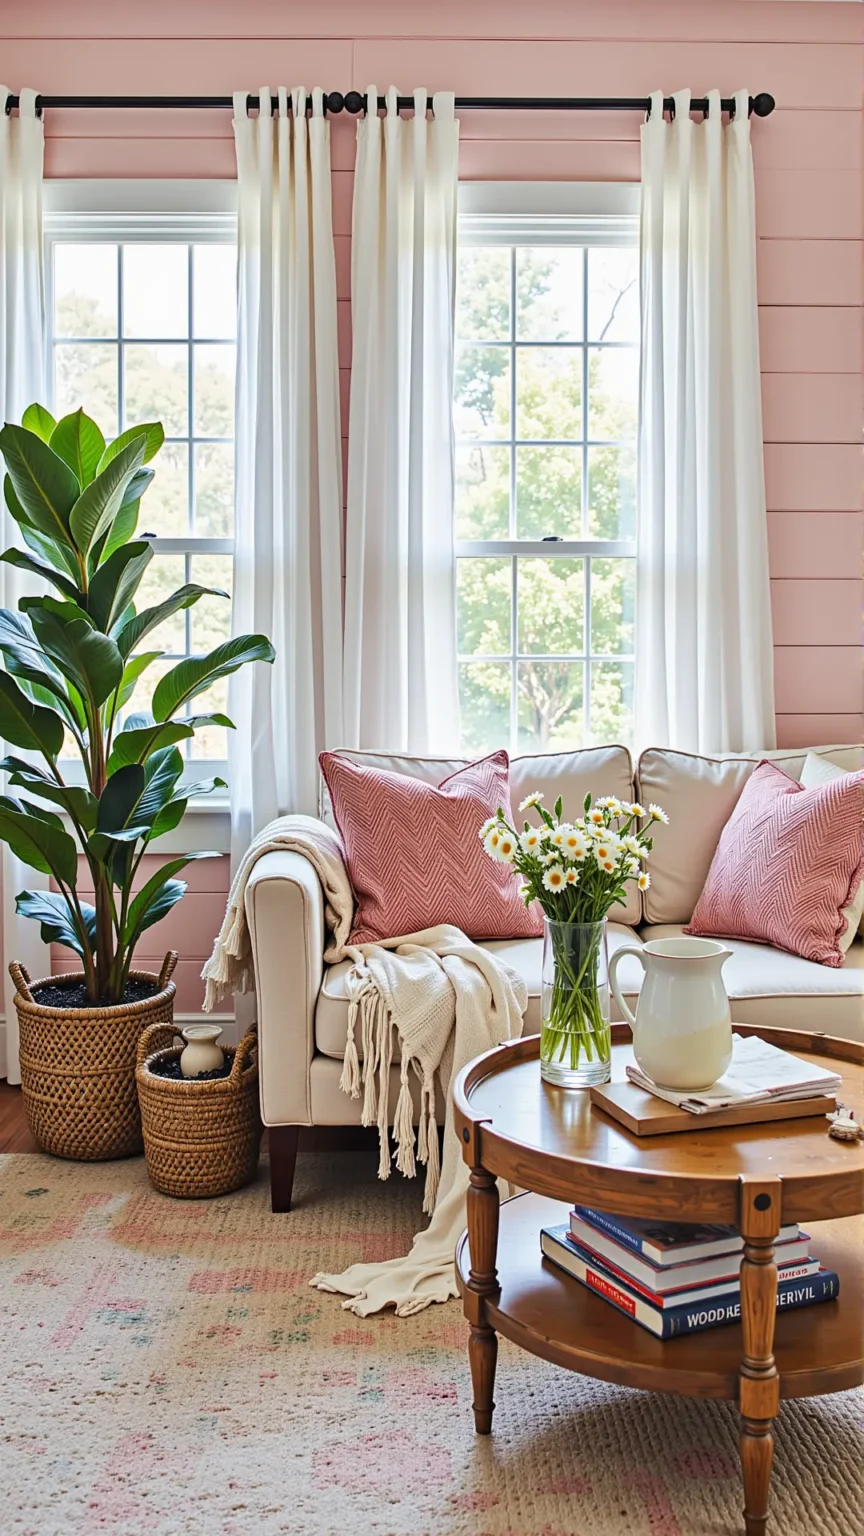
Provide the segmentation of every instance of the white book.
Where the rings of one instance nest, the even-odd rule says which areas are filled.
[[[834,1096],[842,1084],[842,1078],[836,1073],[784,1051],[757,1037],[733,1035],[733,1057],[727,1072],[708,1088],[697,1090],[676,1090],[656,1085],[635,1063],[627,1065],[626,1071],[629,1079],[653,1095],[696,1115],[740,1105],[799,1100],[823,1095]]]

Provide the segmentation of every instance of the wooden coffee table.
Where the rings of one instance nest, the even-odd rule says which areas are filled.
[[[503,1045],[468,1064],[454,1084],[455,1123],[471,1173],[467,1204],[468,1229],[457,1246],[456,1273],[470,1334],[468,1347],[477,1433],[491,1432],[498,1332],[533,1354],[588,1376],[642,1389],[737,1401],[741,1416],[741,1451],[747,1536],[764,1536],[773,1450],[773,1423],[781,1399],[846,1390],[864,1381],[864,1257],[859,1224],[846,1219],[864,1212],[864,1145],[831,1140],[824,1116],[639,1139],[590,1103],[588,1092],[564,1090],[541,1082],[538,1036]],[[746,1237],[741,1266],[742,1323],[661,1342],[542,1257],[539,1244],[540,1226],[567,1220],[568,1206],[577,1201],[609,1212],[641,1217],[734,1224]],[[775,1315],[774,1241],[782,1223],[804,1223],[820,1261],[840,1274],[840,1300]],[[737,1032],[760,1037],[843,1073],[843,1101],[864,1112],[864,1046],[829,1037],[735,1025]],[[630,1054],[629,1029],[613,1025],[613,1079],[621,1077]],[[530,1192],[499,1205],[497,1177]]]

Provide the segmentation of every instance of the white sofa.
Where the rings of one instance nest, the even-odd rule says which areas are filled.
[[[297,853],[271,852],[257,862],[245,899],[256,973],[262,1114],[270,1136],[271,1193],[274,1210],[289,1210],[300,1126],[358,1124],[361,1106],[338,1088],[347,1033],[346,964],[324,965],[324,909],[320,884],[309,863]],[[679,933],[693,913],[721,832],[758,760],[768,756],[796,778],[803,769],[805,749],[709,758],[654,747],[644,751],[635,767],[626,748],[614,746],[515,758],[510,769],[513,806],[530,790],[543,790],[547,806],[563,796],[565,815],[579,815],[586,792],[659,803],[669,813],[669,827],[657,825],[650,865],[652,887],[642,896],[633,887],[626,906],[610,913],[610,948]],[[731,940],[724,976],[736,1021],[819,1031],[861,1041],[864,1037],[864,943],[859,933],[839,969],[825,967],[764,945]],[[538,1032],[541,939],[489,942],[525,978],[530,994],[524,1030]],[[366,752],[347,754],[354,759],[436,783],[463,764],[458,760],[421,759]],[[864,746],[833,746],[809,749],[847,771],[864,768]],[[623,962],[619,974],[624,993],[635,1000],[645,973],[631,957]],[[333,825],[329,799],[322,785],[321,818]],[[398,1066],[392,1067],[391,1114],[399,1091]]]

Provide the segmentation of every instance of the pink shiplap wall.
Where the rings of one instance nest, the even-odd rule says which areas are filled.
[[[283,0],[209,0],[151,0],[147,7],[119,7],[114,0],[43,0],[39,7],[0,6],[4,81],[55,93],[219,94],[268,82],[320,84],[331,90],[417,83],[474,95],[645,95],[655,88],[770,90],[779,105],[771,119],[753,124],[757,193],[760,330],[776,671],[777,730],[781,745],[860,740],[864,736],[860,657],[862,506],[860,456],[864,229],[861,128],[864,16],[860,5],[821,0],[533,0],[322,0],[315,6]],[[229,112],[74,112],[46,114],[48,176],[231,177],[235,169]],[[459,171],[463,179],[639,180],[639,122],[635,114],[464,113]],[[350,364],[350,224],[355,126],[345,117],[332,123],[333,192],[338,271],[340,361],[345,432]],[[183,928],[216,921],[189,906]],[[193,942],[195,954],[209,951],[210,934]],[[196,1007],[191,980],[180,1007]]]

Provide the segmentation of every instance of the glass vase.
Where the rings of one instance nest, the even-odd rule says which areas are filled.
[[[609,1081],[611,1074],[611,1047],[606,920],[588,924],[557,922],[545,917],[541,1002],[541,1075],[546,1082],[569,1088],[582,1088]]]

